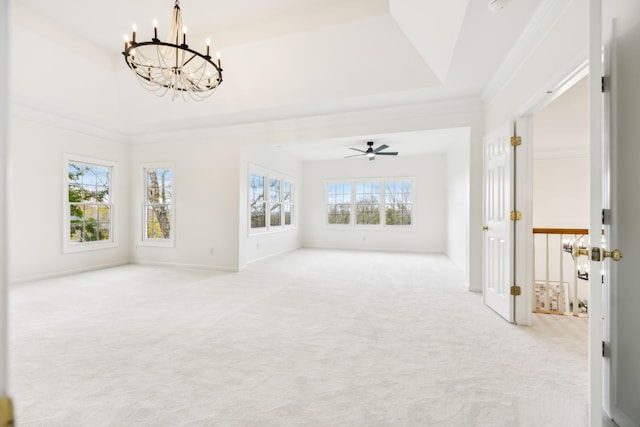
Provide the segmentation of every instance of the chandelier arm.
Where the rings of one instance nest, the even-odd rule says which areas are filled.
[[[123,53],[127,64],[136,74],[140,78],[148,82],[150,86],[161,86],[176,91],[187,92],[191,95],[213,90],[222,82],[222,69],[213,61],[209,55],[204,55],[190,48],[186,45],[179,45],[155,40],[148,42],[130,43]],[[189,80],[185,74],[185,67],[196,59],[201,60],[201,64],[193,69],[190,73],[199,75],[198,79]],[[167,59],[162,51],[164,47],[176,52],[171,59],[175,59],[175,67],[168,65]],[[156,63],[143,53],[144,49],[150,46],[156,46]],[[212,83],[209,77],[206,84],[202,86],[206,73],[206,68],[210,66],[217,76]],[[205,98],[203,96],[191,97],[197,100]],[[187,53],[191,56],[185,61]],[[147,72],[140,71],[146,67]],[[159,73],[152,73],[152,71],[159,71]]]

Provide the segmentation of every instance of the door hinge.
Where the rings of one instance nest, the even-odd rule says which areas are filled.
[[[520,211],[515,210],[510,212],[510,220],[513,221],[518,221],[522,219],[522,215]]]
[[[516,285],[512,285],[510,289],[510,295],[515,296],[520,296],[521,294],[521,287]]]
[[[0,398],[0,426],[14,426],[14,413],[13,406],[12,402],[10,398],[6,396]]]
[[[602,342],[602,357],[607,357],[606,346],[605,342],[603,340]]]
[[[511,145],[515,147],[518,146],[520,146],[522,143],[521,137],[517,136],[512,136],[511,139]]]
[[[611,210],[609,209],[602,209],[602,224],[605,225],[611,225]]]
[[[602,76],[601,79],[601,92],[604,93],[607,91],[607,80],[606,76]]]

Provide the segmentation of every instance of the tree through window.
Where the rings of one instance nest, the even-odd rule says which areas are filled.
[[[78,243],[104,241],[112,241],[112,209],[110,193],[111,189],[110,177],[112,167],[73,161],[67,162],[68,184],[69,224],[69,242]]]
[[[173,194],[173,170],[170,168],[145,168],[145,192],[144,215],[144,239],[172,239]]]

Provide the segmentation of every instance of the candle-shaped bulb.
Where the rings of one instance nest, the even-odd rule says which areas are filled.
[[[136,38],[137,26],[138,25],[134,24],[132,26],[132,32],[133,34],[132,39],[135,44]]]
[[[129,41],[128,37],[126,34],[122,37],[124,38],[124,50],[126,51],[127,47],[128,49]]]
[[[206,41],[206,56],[209,56],[210,54],[210,46],[211,42],[209,38],[207,38]]]
[[[186,40],[187,28],[185,25],[183,28],[183,44],[187,45],[186,44]]]
[[[221,58],[220,60],[221,56],[219,51],[217,52],[216,53],[217,60],[218,66],[218,68],[221,68]]]
[[[153,20],[154,34],[154,39],[156,39],[158,38],[157,34],[158,28],[158,23],[157,19],[155,19]]]

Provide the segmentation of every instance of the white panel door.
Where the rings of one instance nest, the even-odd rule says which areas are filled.
[[[510,124],[505,124],[486,136],[484,140],[484,190],[483,285],[484,303],[508,321],[513,322],[515,318],[514,313],[513,298],[510,294],[510,290],[513,273],[513,230],[510,214],[512,209],[513,193],[513,150],[511,146],[511,139]]]
[[[602,49],[602,9],[601,0],[590,0],[589,78],[590,156],[589,182],[590,190],[589,224],[590,248],[601,247],[600,237],[602,233],[603,185],[603,102],[601,90],[601,78],[603,74]],[[602,268],[599,262],[591,261],[590,265],[589,286],[589,328],[588,349],[589,359],[588,363],[589,379],[588,387],[589,391],[589,427],[602,427],[603,393],[603,368],[602,353],[603,331],[603,288],[601,275],[596,273]]]

